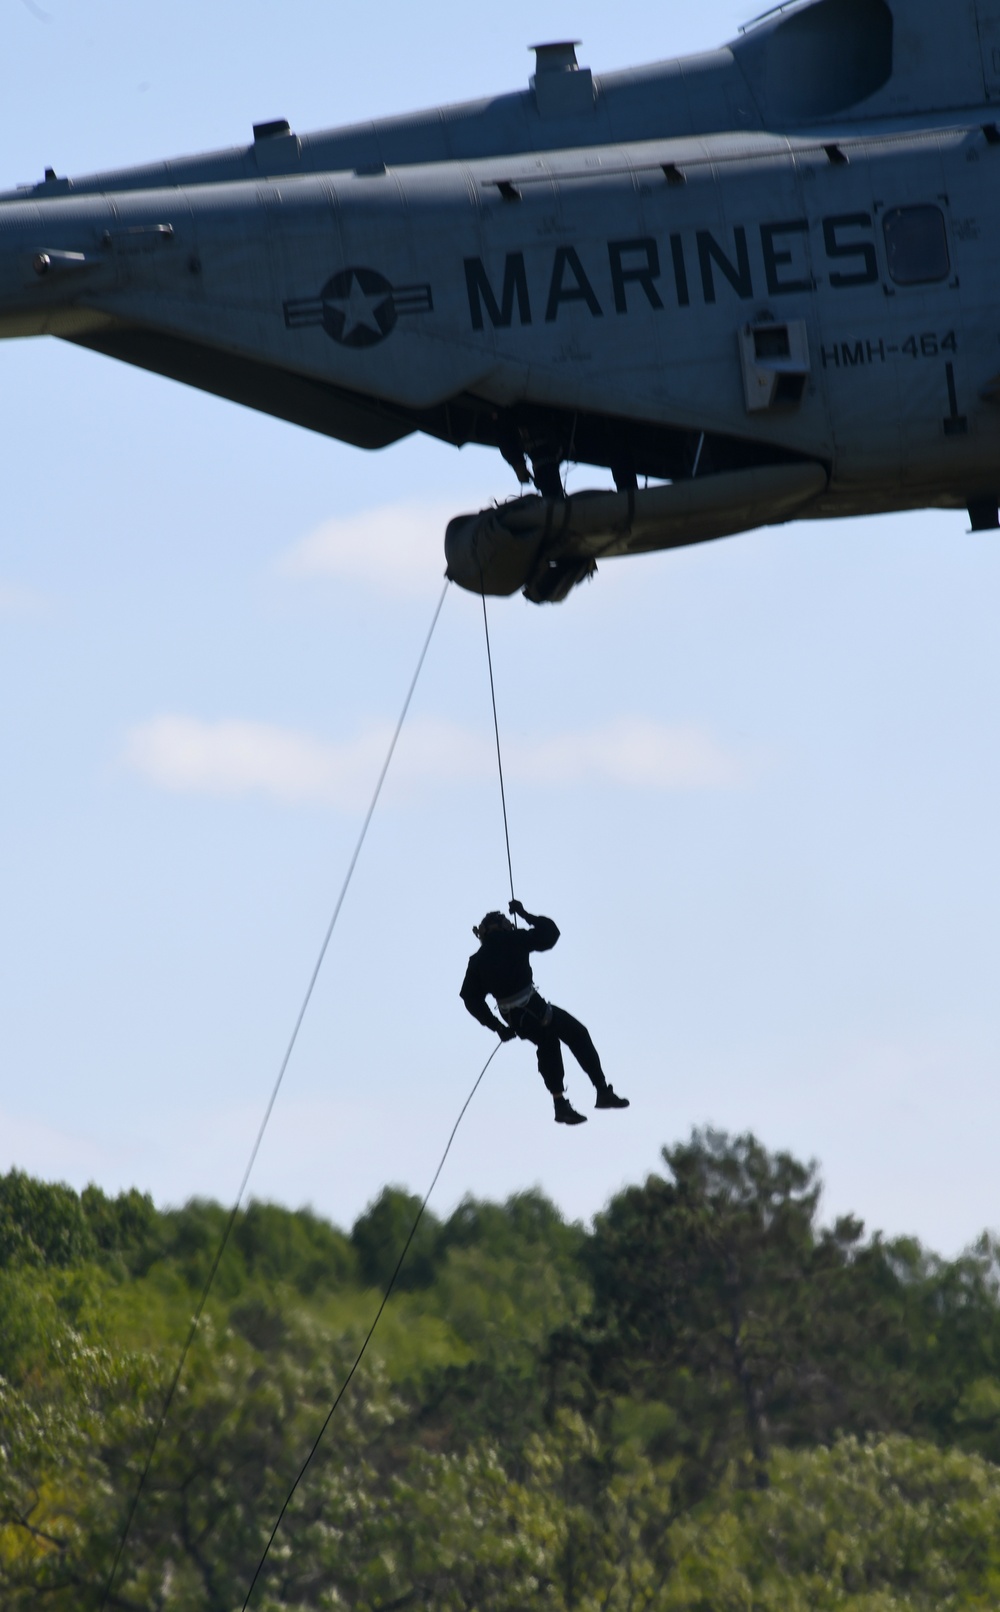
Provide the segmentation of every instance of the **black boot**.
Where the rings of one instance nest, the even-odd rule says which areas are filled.
[[[630,1107],[629,1100],[616,1094],[610,1084],[606,1083],[598,1092],[595,1107],[597,1109],[623,1109]]]
[[[574,1110],[569,1101],[564,1095],[559,1095],[554,1098],[555,1119],[556,1123],[571,1125],[577,1125],[586,1122],[586,1117]]]

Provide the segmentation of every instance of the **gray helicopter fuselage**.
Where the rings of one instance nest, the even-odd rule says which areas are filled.
[[[714,55],[599,81],[577,68],[570,47],[550,47],[527,95],[300,140],[281,124],[262,126],[250,148],[73,182],[57,179],[0,198],[0,336],[53,334],[367,448],[381,447],[414,431],[497,447],[534,494],[449,530],[449,569],[464,585],[558,599],[599,557],[709,538],[764,522],[931,506],[971,509],[975,526],[996,525],[1000,475],[1000,333],[994,271],[1000,245],[1000,136],[992,119],[987,0],[967,0],[978,43],[932,77],[895,71],[893,51],[931,26],[921,0],[813,0]],[[561,467],[572,460],[610,469],[618,493],[598,511],[562,497]],[[860,111],[823,110],[823,98],[861,93]],[[849,25],[867,32],[869,56],[848,48]],[[816,64],[812,106],[806,69]]]

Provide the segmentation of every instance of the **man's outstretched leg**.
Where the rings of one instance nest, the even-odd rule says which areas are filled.
[[[546,1086],[554,1100],[554,1116],[557,1123],[575,1125],[586,1122],[586,1116],[580,1114],[573,1108],[564,1092],[564,1069],[559,1036],[551,1020],[544,1028],[540,1028],[535,1037],[538,1067]]]
[[[597,1093],[596,1109],[625,1108],[629,1106],[628,1099],[618,1096],[608,1082],[604,1073],[599,1056],[589,1033],[584,1025],[564,1010],[552,1005],[551,1031],[567,1046],[591,1081]]]

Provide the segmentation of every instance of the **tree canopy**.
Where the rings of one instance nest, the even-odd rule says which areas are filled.
[[[1000,1604],[1000,1295],[996,1244],[986,1235],[958,1260],[941,1260],[911,1240],[885,1240],[852,1218],[821,1224],[817,1166],[766,1149],[756,1138],[704,1131],[663,1151],[663,1171],[619,1193],[590,1228],[568,1223],[538,1191],[497,1204],[468,1199],[445,1219],[426,1213],[376,1337],[290,1505],[254,1595],[259,1612],[425,1607],[457,1612],[828,1612],[989,1607]],[[206,1200],[163,1212],[141,1193],[76,1192],[14,1171],[0,1179],[0,1603],[7,1612],[97,1612],[194,1306],[229,1214]],[[239,1215],[155,1454],[108,1605],[165,1612],[229,1612],[240,1606],[275,1519],[343,1381],[412,1225],[418,1202],[401,1187],[386,1187],[346,1234],[310,1212],[253,1202]]]

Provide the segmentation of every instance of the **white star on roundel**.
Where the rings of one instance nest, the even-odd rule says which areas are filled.
[[[360,328],[370,330],[378,340],[382,337],[383,330],[376,316],[376,310],[383,305],[390,293],[383,290],[367,294],[362,288],[356,275],[351,271],[349,290],[346,295],[328,298],[343,313],[344,323],[340,341],[348,341],[354,331]]]

